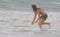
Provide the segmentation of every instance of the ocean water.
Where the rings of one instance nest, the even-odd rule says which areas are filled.
[[[29,11],[27,12],[33,11],[31,9],[31,5],[34,4],[38,7],[41,8],[45,9],[47,11],[58,11],[59,13],[60,9],[60,0],[0,0],[0,9],[3,10],[10,10],[14,11],[12,10],[19,11]]]
[[[59,18],[60,14],[60,0],[0,0],[0,37],[60,37],[60,28],[59,30],[60,26],[60,16]],[[49,29],[48,25],[43,25],[43,29],[47,30],[45,31],[41,31],[38,24],[36,22],[33,26],[31,23],[34,16],[33,12],[31,8],[32,3],[33,4],[36,4],[38,8],[39,7],[43,8],[48,15],[48,17],[46,21],[50,22],[51,23],[51,27]]]
[[[51,27],[49,29],[48,25],[43,25],[43,29],[47,30],[45,31],[41,31],[38,24],[36,22],[33,26],[31,23],[31,22],[33,18],[33,16],[34,14],[26,12],[26,13],[21,12],[20,14],[20,11],[0,11],[0,37],[60,37],[60,28],[59,30],[60,26],[60,16],[59,18],[60,14],[59,12],[57,13],[58,12],[53,13],[55,12],[51,12],[47,13],[49,17],[47,18],[49,19],[45,20],[51,23]]]

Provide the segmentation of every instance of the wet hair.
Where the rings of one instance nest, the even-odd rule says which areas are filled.
[[[35,10],[36,12],[37,8],[36,5],[32,5],[33,10]]]

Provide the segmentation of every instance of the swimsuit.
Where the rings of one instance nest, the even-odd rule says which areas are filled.
[[[47,14],[46,13],[43,17],[43,15],[39,18],[43,18],[41,19],[45,20],[47,19]]]

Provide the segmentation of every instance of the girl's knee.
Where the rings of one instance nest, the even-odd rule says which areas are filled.
[[[37,23],[40,25],[43,23],[39,22]]]
[[[39,24],[41,25],[44,21],[45,20],[39,20],[38,23]]]

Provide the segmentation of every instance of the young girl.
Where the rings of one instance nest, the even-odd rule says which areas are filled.
[[[38,22],[40,29],[42,29],[42,25],[46,24],[49,25],[50,28],[50,23],[49,22],[45,22],[46,19],[47,19],[47,13],[44,12],[44,10],[40,8],[37,8],[36,5],[32,5],[32,9],[35,15],[34,15],[33,21],[32,22],[33,25],[35,23]],[[38,15],[38,19],[36,20],[36,16]],[[35,21],[36,20],[36,21]]]

